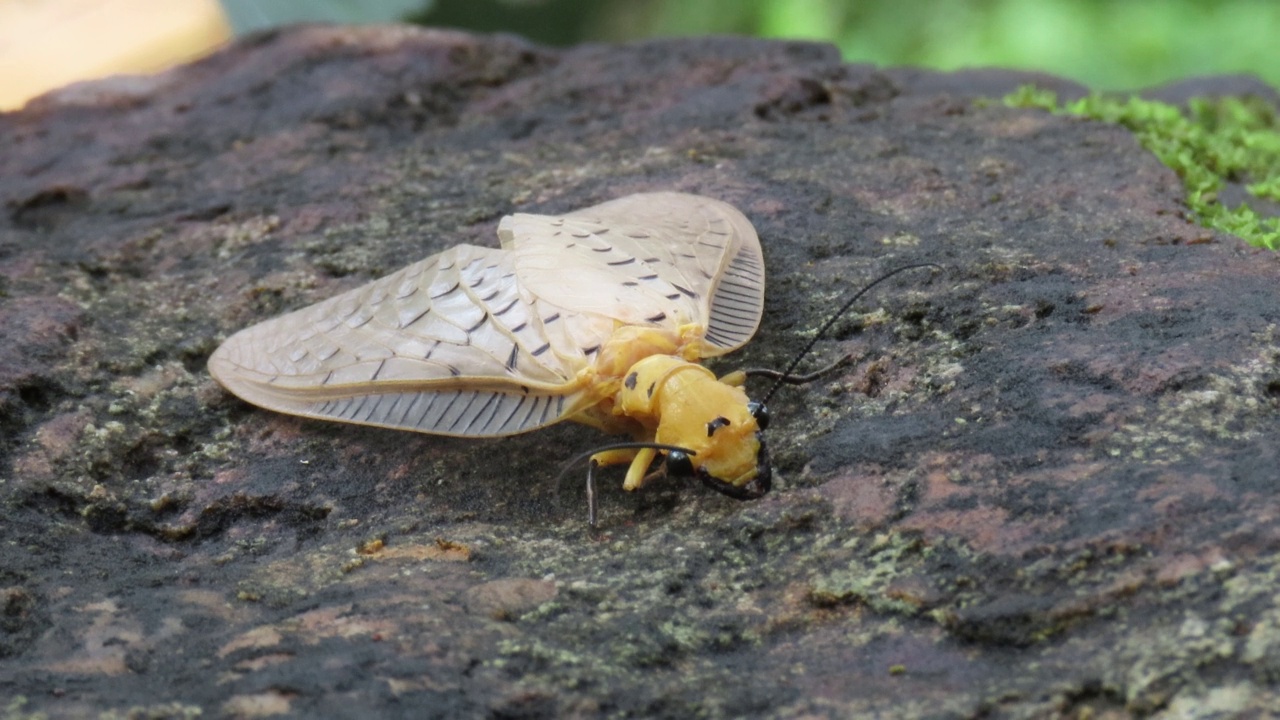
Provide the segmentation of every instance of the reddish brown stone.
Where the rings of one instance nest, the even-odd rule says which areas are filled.
[[[259,36],[158,78],[111,80],[60,91],[0,120],[0,610],[0,694],[14,711],[58,716],[235,714],[485,716],[987,716],[1250,715],[1274,706],[1280,655],[1279,351],[1278,256],[1187,222],[1179,180],[1119,127],[972,101],[1035,79],[1071,96],[1083,90],[1063,80],[998,70],[946,74],[843,64],[829,45],[717,38],[547,50],[514,39],[404,28],[305,28]],[[203,364],[226,333],[357,285],[457,242],[493,243],[496,220],[509,211],[560,211],[640,190],[704,192],[742,207],[760,232],[769,269],[766,315],[758,338],[716,369],[783,365],[841,299],[887,269],[927,260],[946,268],[895,278],[861,301],[818,346],[810,367],[850,354],[844,370],[771,398],[775,491],[748,504],[667,482],[624,496],[611,472],[602,484],[603,535],[586,533],[580,475],[555,480],[562,461],[604,440],[587,429],[563,427],[494,442],[435,438],[287,418],[249,407],[218,389]]]

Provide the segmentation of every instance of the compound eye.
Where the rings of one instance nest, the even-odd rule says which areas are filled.
[[[748,412],[754,417],[760,429],[763,430],[767,429],[769,422],[769,411],[763,403],[756,401],[752,401],[747,404]]]
[[[680,477],[690,477],[695,473],[690,456],[685,452],[677,450],[672,450],[667,454],[666,463],[666,468],[669,475]]]

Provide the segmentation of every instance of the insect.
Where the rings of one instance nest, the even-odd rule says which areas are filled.
[[[692,477],[733,498],[754,499],[770,491],[771,469],[763,433],[769,421],[764,403],[750,401],[743,387],[745,372],[718,378],[698,362],[738,349],[754,335],[762,315],[766,271],[757,234],[745,215],[724,202],[696,195],[664,192],[632,195],[554,217],[520,213],[504,217],[497,226],[501,248],[460,244],[363,286],[233,334],[209,358],[212,377],[241,399],[268,409],[307,417],[453,436],[486,437],[517,435],[569,419],[634,440],[591,450],[587,476],[589,523],[596,526],[594,472],[600,466],[628,464],[623,488],[634,490],[659,473]],[[786,373],[773,373],[780,383],[789,380],[799,355]]]

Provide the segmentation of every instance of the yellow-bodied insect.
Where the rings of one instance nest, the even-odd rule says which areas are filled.
[[[624,489],[642,487],[655,460],[663,456],[662,473],[692,477],[733,498],[756,499],[771,489],[771,469],[763,434],[769,418],[764,403],[750,401],[741,385],[749,372],[771,375],[780,383],[809,380],[788,374],[837,317],[874,284],[913,265],[897,269],[866,286],[836,312],[785,372],[740,371],[718,379],[698,362],[745,345],[760,324],[766,275],[759,240],[747,217],[725,202],[695,195],[665,192],[632,195],[559,216],[520,214],[503,217],[498,226],[501,249],[461,244],[347,293],[237,332],[210,356],[209,371],[227,389],[253,404],[294,415],[452,436],[487,437],[515,435],[568,419],[635,439],[591,450],[587,476],[589,523],[595,525],[594,473],[596,466],[629,463]]]
[[[748,401],[739,372],[721,381],[697,361],[732,351],[750,340],[762,317],[765,273],[759,240],[750,222],[731,205],[709,198],[673,192],[631,195],[560,216],[517,214],[504,217],[497,228],[502,248],[459,245],[331,299],[251,327],[230,337],[209,359],[210,373],[227,389],[253,404],[294,415],[453,436],[486,437],[513,435],[569,419],[637,440],[595,451],[590,466],[631,463],[623,485],[628,491],[642,487],[649,467],[663,451],[668,472],[691,474],[731,497],[756,498],[770,490],[770,467],[761,431],[768,420],[763,405]]]

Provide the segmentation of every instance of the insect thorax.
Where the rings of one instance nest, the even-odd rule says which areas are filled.
[[[586,390],[581,410],[569,418],[614,434],[629,434],[639,439],[651,439],[657,424],[656,412],[635,407],[630,412],[622,410],[619,401],[621,393],[640,382],[637,368],[647,360],[665,359],[689,366],[701,358],[705,347],[702,325],[688,324],[676,328],[648,327],[627,325],[617,328],[596,355],[595,361],[579,372],[579,381]],[[654,368],[652,361],[646,364]]]

